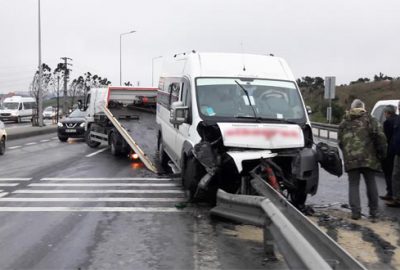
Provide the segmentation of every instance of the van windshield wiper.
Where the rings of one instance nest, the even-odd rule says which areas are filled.
[[[235,81],[235,82],[244,92],[248,100],[250,107],[251,107],[254,114],[254,118],[257,122],[258,121],[256,112],[252,104],[247,90],[236,80]]]
[[[256,116],[257,117],[250,116],[236,115],[235,118],[244,119],[256,119],[258,122],[263,121],[279,122],[280,123],[292,124],[299,125],[299,123],[285,119],[277,118],[272,118]]]

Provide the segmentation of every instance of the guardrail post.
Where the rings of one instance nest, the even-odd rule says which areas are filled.
[[[276,260],[277,258],[275,253],[275,249],[274,240],[272,234],[268,228],[268,224],[272,221],[270,219],[266,218],[264,227],[263,228],[263,239],[264,251],[269,260]]]

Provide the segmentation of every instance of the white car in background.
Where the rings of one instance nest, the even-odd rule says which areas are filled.
[[[3,122],[1,120],[0,123],[0,155],[3,155],[5,152],[6,147],[5,147],[7,136],[5,129],[5,126]]]
[[[57,108],[55,107],[49,106],[48,108],[47,106],[43,112],[43,118],[46,119],[51,119],[56,118],[57,114]],[[59,117],[61,114],[61,109],[59,109]]]
[[[387,105],[391,105],[395,107],[396,109],[396,114],[399,114],[399,104],[400,100],[379,100],[374,106],[371,112],[371,115],[375,118],[382,124],[386,119],[384,113],[384,109]]]

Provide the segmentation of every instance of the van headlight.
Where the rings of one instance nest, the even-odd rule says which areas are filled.
[[[58,127],[63,127],[63,123],[59,122],[57,123]]]
[[[84,128],[85,126],[85,122],[84,122],[80,124],[80,127]]]

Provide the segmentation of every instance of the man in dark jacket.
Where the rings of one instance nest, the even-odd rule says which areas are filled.
[[[388,207],[400,207],[400,116],[394,120],[393,131],[393,133],[390,146],[393,150],[395,157],[394,156],[394,161],[392,179],[392,190],[393,194],[392,197],[392,201],[387,202]]]
[[[339,144],[343,154],[345,170],[348,174],[349,180],[349,202],[352,213],[352,219],[361,219],[361,209],[359,189],[360,176],[363,175],[366,184],[369,209],[369,214],[372,219],[376,219],[378,215],[378,193],[374,173],[381,170],[381,159],[385,158],[387,145],[385,137],[380,126],[377,121],[366,112],[364,103],[360,99],[356,99],[352,102],[350,111],[346,113],[345,117],[339,126],[338,134]]]
[[[395,106],[389,105],[384,108],[384,114],[386,119],[383,124],[383,128],[387,141],[388,146],[387,150],[387,154],[386,158],[382,164],[382,168],[384,173],[386,184],[386,188],[387,192],[385,196],[380,196],[381,199],[391,201],[392,199],[392,178],[394,158],[395,156],[393,147],[391,142],[393,135],[394,124],[397,117],[396,110]]]

